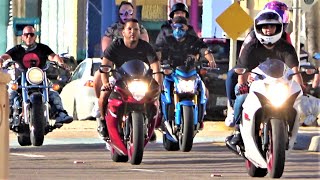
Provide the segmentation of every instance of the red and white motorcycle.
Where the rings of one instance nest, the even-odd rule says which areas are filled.
[[[299,84],[291,78],[295,75],[290,68],[280,60],[268,59],[251,71],[251,75],[256,79],[251,84],[249,93],[243,105],[242,117],[240,127],[243,142],[238,145],[231,145],[227,139],[226,143],[227,147],[246,159],[246,167],[249,175],[253,177],[264,177],[268,172],[271,178],[280,178],[283,174],[286,156],[286,150],[292,149],[297,135],[299,124],[299,113],[297,107],[303,93]],[[242,68],[236,68],[235,72],[242,74],[248,71]],[[311,74],[315,72],[315,69],[305,69],[305,72]]]

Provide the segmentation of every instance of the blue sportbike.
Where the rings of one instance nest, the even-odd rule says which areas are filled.
[[[175,151],[180,150],[184,152],[188,152],[192,149],[193,139],[199,130],[202,130],[204,114],[206,108],[207,98],[205,94],[206,88],[197,71],[199,66],[192,61],[187,60],[184,65],[173,68],[168,64],[164,64],[161,66],[164,73],[163,90],[161,94],[161,106],[163,117],[164,130],[163,131],[163,144],[166,150],[171,151]]]

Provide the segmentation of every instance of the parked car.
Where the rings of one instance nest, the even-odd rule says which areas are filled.
[[[225,83],[229,66],[230,39],[218,39],[214,38],[212,39],[204,39],[204,40],[213,54],[216,62],[219,69],[209,73],[203,78],[205,84],[209,91],[209,97],[206,109],[206,115],[205,120],[220,120],[226,116],[227,104],[226,88]],[[239,51],[243,41],[237,41],[237,53],[236,57],[238,57]]]
[[[68,114],[73,115],[74,119],[83,120],[90,119],[94,119],[91,115],[92,110],[96,102],[96,98],[93,87],[93,76],[95,72],[99,69],[101,62],[101,58],[87,58],[80,63],[75,69],[71,76],[70,80],[68,82],[62,90],[60,94],[62,101],[64,107],[68,113]]]

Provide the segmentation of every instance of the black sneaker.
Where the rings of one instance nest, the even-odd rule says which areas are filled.
[[[98,122],[98,126],[97,131],[102,138],[104,139],[108,139],[109,138],[108,129],[107,131],[106,121],[103,119],[98,118],[97,120]]]
[[[150,141],[151,142],[155,142],[156,140],[156,133],[154,132],[150,138],[149,142]]]
[[[238,145],[241,141],[242,139],[241,134],[238,130],[233,136],[230,141],[230,144],[234,145]]]

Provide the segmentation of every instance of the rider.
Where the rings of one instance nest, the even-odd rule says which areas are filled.
[[[160,44],[164,42],[166,37],[172,34],[172,26],[171,28],[172,23],[172,19],[178,16],[189,18],[189,16],[188,7],[183,3],[177,3],[172,6],[170,14],[169,13],[170,20],[168,20],[163,24],[162,25],[159,33],[156,40],[156,44]],[[191,25],[188,25],[188,28],[187,33],[188,33],[194,36],[198,36]]]
[[[0,56],[0,67],[2,67],[2,63],[8,59],[12,59],[17,62],[19,66],[23,67],[23,57],[28,53],[34,53],[40,60],[39,66],[44,66],[47,60],[54,61],[65,68],[69,68],[64,63],[63,59],[58,56],[60,55],[55,54],[48,46],[41,43],[36,43],[36,39],[35,28],[31,26],[27,26],[23,28],[22,40],[22,44],[16,46],[9,50],[4,54]],[[52,106],[50,114],[54,114],[56,120],[55,124],[71,123],[73,120],[73,118],[67,114],[62,105],[61,99],[58,92],[54,91],[55,90],[50,89],[49,94],[49,104]],[[18,95],[16,91],[9,91],[9,96],[10,108],[13,104],[13,99]]]
[[[236,97],[234,90],[236,83],[237,85],[237,80],[238,76],[234,71],[232,68],[231,70],[229,70],[227,74],[226,85],[226,93],[228,98],[228,102],[231,108],[232,109],[228,109],[228,113],[226,118],[224,123],[228,126],[234,126],[233,122],[234,122],[233,108]],[[285,40],[290,43],[291,43],[290,36],[290,34],[286,32],[286,29],[288,25],[289,21],[289,12],[288,7],[285,3],[277,1],[271,1],[266,4],[265,3],[264,9],[274,10],[281,16],[283,24],[283,30],[281,38]],[[252,29],[248,34],[245,39],[242,45],[240,51],[240,55],[241,53],[243,48],[249,43],[253,40],[257,40],[254,30]]]
[[[279,59],[286,63],[293,71],[295,73],[299,72],[299,61],[295,50],[292,45],[281,38],[283,30],[283,25],[282,20],[279,14],[275,10],[265,10],[259,12],[254,21],[254,31],[256,38],[251,41],[243,48],[242,52],[239,57],[237,66],[245,68],[251,70],[257,66],[268,58],[273,59]],[[234,107],[234,116],[235,116],[233,124],[238,124],[240,123],[242,109],[242,105],[249,91],[250,84],[248,81],[248,77],[250,73],[246,73],[238,76],[238,83],[235,88],[236,96]],[[234,145],[238,144],[241,140],[241,136],[238,125],[236,125],[235,133],[227,138],[228,142],[230,139],[230,144]],[[292,78],[302,86],[303,86],[303,81],[300,73],[294,75]]]
[[[121,33],[123,29],[124,25],[124,22],[128,19],[134,18],[133,17],[133,15],[134,11],[133,6],[130,2],[124,1],[122,1],[119,6],[118,11],[119,20],[108,27],[104,35],[101,40],[101,44],[102,52],[114,41],[119,38],[123,38]],[[99,99],[100,95],[100,92],[102,84],[101,79],[101,75],[99,71],[96,71],[94,75],[93,84],[93,85],[97,99]],[[97,118],[97,122],[98,126],[97,130],[99,134],[102,138],[105,138],[106,136],[104,128],[106,128],[105,125],[106,124],[105,120],[103,116],[100,116],[100,118]],[[148,42],[149,42],[149,38],[147,30],[141,25],[139,25],[140,27],[140,39],[144,40]],[[99,104],[99,108],[94,108],[94,111],[96,110],[95,109],[101,109],[103,108],[102,104],[96,103]],[[95,112],[94,113],[96,118],[98,116],[99,112]]]
[[[120,38],[112,42],[108,48],[104,51],[104,55],[102,61],[101,66],[108,66],[113,67],[114,64],[117,69],[124,63],[129,60],[138,59],[142,60],[148,64],[155,74],[154,77],[158,84],[162,84],[162,75],[155,72],[160,72],[160,65],[155,52],[152,47],[149,43],[145,41],[140,39],[140,27],[137,19],[127,19],[125,23],[124,22],[124,27],[122,32],[123,38]],[[109,96],[112,91],[113,86],[111,82],[109,82],[109,73],[101,73],[102,86],[99,100],[99,104],[103,105],[100,110],[101,117],[105,117],[106,113],[107,101]],[[109,136],[106,127],[105,129],[106,139]]]
[[[207,45],[196,36],[187,33],[189,27],[187,21],[187,19],[181,16],[177,16],[172,19],[171,29],[173,33],[165,37],[164,41],[155,43],[155,47],[157,54],[163,63],[164,60],[169,60],[171,65],[175,67],[182,65],[184,65],[185,60],[187,59],[188,55],[201,55],[205,57],[209,61],[209,65],[211,68],[215,68],[216,64],[213,56],[208,49]],[[207,89],[206,91],[206,96],[209,96]]]

